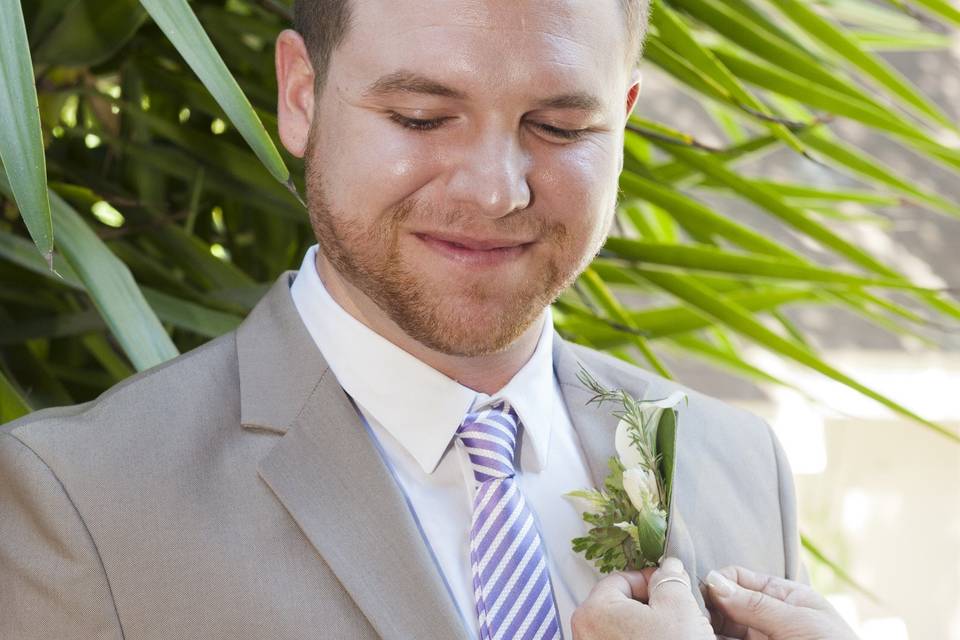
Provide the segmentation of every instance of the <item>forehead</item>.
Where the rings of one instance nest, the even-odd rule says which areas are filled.
[[[626,28],[619,0],[353,0],[353,17],[347,36],[333,56],[333,67],[339,62],[360,79],[383,74],[398,68],[410,69],[449,81],[484,89],[528,86],[532,88],[575,85],[610,92],[626,69]]]

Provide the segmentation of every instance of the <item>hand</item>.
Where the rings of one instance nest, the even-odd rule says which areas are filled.
[[[706,580],[705,599],[713,614],[713,627],[719,635],[748,640],[856,640],[856,635],[827,601],[809,586],[786,579],[760,574],[735,566],[709,572]]]
[[[571,621],[574,640],[714,640],[715,636],[708,621],[700,609],[691,591],[690,580],[677,558],[667,558],[659,569],[650,569],[612,574],[598,582],[586,600],[574,611]],[[683,581],[670,580],[664,583],[666,578],[676,578]]]

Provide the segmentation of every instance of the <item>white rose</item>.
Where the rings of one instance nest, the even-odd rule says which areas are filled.
[[[623,474],[623,487],[635,508],[639,511],[643,512],[652,508],[660,508],[660,496],[655,476],[652,472],[636,467],[626,469]]]
[[[633,443],[630,434],[630,428],[628,423],[625,419],[621,419],[617,427],[615,437],[615,447],[620,461],[625,468],[629,469],[641,466],[645,461]]]

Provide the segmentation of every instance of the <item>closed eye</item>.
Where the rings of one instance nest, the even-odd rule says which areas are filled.
[[[403,116],[394,112],[390,114],[390,119],[405,128],[420,131],[427,131],[435,129],[441,126],[448,118],[424,119],[416,119]]]
[[[390,120],[407,129],[417,131],[430,131],[435,130],[442,126],[446,121],[452,119],[447,117],[431,119],[419,119],[407,117],[393,111],[389,116]],[[548,135],[565,140],[572,141],[582,138],[588,130],[586,129],[564,129],[541,123],[531,123],[537,128]]]
[[[582,138],[588,130],[584,129],[565,129],[543,124],[535,125],[548,134],[567,140],[576,140]]]

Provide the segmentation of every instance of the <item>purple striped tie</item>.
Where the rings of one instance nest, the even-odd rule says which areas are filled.
[[[533,517],[515,480],[514,456],[519,424],[518,414],[504,400],[467,415],[456,433],[467,449],[478,485],[473,499],[473,514],[470,533],[470,548],[475,600],[480,630],[480,640],[556,640],[562,638],[542,542]]]

